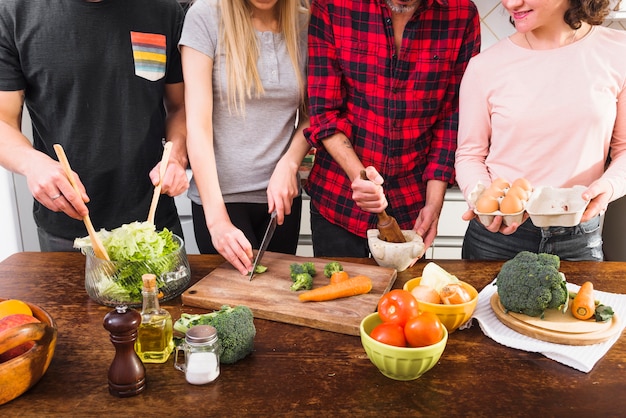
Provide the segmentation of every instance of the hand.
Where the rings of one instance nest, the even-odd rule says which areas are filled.
[[[612,186],[608,180],[599,179],[594,182],[582,193],[582,198],[586,201],[590,201],[586,208],[581,219],[581,223],[588,221],[599,214],[601,215],[605,212],[613,194],[613,190]]]
[[[499,215],[494,216],[491,224],[487,225],[483,224],[487,230],[494,233],[499,232],[505,235],[509,235],[514,233],[522,223],[523,223],[527,220],[529,216],[527,212],[524,212],[521,223],[514,222],[507,226],[503,223],[503,216]],[[470,207],[462,216],[462,219],[468,221],[477,216]]]
[[[164,178],[161,184],[161,193],[174,197],[184,193],[189,187],[189,182],[185,168],[177,159],[170,157],[167,166]],[[161,182],[160,176],[160,167],[161,163],[160,162],[150,171],[149,176],[151,181],[155,187]]]
[[[212,238],[212,242],[217,251],[232,265],[243,275],[248,274],[252,269],[252,256],[253,258],[252,246],[241,230],[237,228],[229,221],[217,222],[215,227],[211,228],[210,233]]]
[[[277,221],[278,225],[282,225],[284,221],[285,215],[290,215],[293,199],[298,196],[299,190],[298,179],[297,174],[298,166],[291,163],[282,157],[277,164],[268,183],[267,192],[268,204],[270,213],[276,210],[277,214]]]
[[[380,213],[387,208],[388,204],[382,185],[383,183],[383,178],[374,167],[370,166],[365,169],[367,178],[367,180],[362,179],[359,175],[351,184],[352,190],[352,197],[358,207],[365,211],[373,213]]]
[[[437,234],[438,224],[440,213],[440,208],[427,204],[420,212],[416,220],[413,228],[416,232],[416,233],[422,237],[424,243],[425,249],[428,249],[432,244]]]
[[[80,194],[76,193],[59,162],[54,160],[43,153],[37,153],[37,160],[29,165],[29,169],[25,174],[27,181],[28,188],[35,199],[51,211],[58,212],[63,212],[72,218],[82,220],[89,212],[85,203],[90,201],[82,182],[76,172],[71,172],[80,191]]]

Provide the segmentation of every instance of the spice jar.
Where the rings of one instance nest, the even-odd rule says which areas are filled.
[[[207,325],[198,325],[190,328],[185,335],[185,341],[176,348],[174,365],[176,369],[185,373],[186,381],[191,384],[198,385],[206,384],[213,381],[218,377],[220,372],[219,351],[219,343],[217,331],[213,326]],[[180,358],[181,354],[184,355],[184,362]]]

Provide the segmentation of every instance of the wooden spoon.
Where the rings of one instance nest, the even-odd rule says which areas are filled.
[[[148,215],[147,221],[154,224],[154,220],[157,206],[161,192],[161,184],[166,172],[167,165],[169,160],[169,156],[172,148],[172,143],[168,141],[165,144],[160,166],[159,174],[160,174],[159,182],[155,188],[153,195],[151,204]]]
[[[107,252],[99,238],[93,226],[88,214],[83,217],[84,223],[89,234],[95,256],[105,260],[110,261],[110,258]],[[80,197],[81,193],[75,181],[70,165],[63,148],[60,144],[54,144],[54,149],[59,160],[65,172],[66,176],[76,192]]]
[[[387,214],[385,210],[381,211],[383,212],[377,214],[378,218],[378,223],[377,227],[379,231],[379,238],[384,241],[396,243],[402,243],[407,242],[396,220],[392,217]],[[365,170],[361,170],[360,175],[363,180],[368,180]]]

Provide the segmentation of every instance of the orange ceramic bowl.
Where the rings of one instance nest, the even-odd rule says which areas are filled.
[[[478,292],[474,287],[467,283],[460,281],[460,285],[468,291],[472,298],[469,302],[449,305],[443,304],[437,304],[426,302],[418,301],[420,311],[425,312],[431,312],[436,314],[451,334],[453,332],[470,319],[477,305],[478,299]],[[406,282],[403,289],[410,291],[421,282],[421,277],[417,277]]]
[[[0,364],[0,405],[7,403],[21,395],[37,383],[46,372],[54,354],[57,336],[57,327],[53,318],[43,309],[36,305],[27,303],[36,319],[42,322],[24,324],[0,332],[0,351],[4,352],[25,342],[34,341],[34,346],[28,351]]]

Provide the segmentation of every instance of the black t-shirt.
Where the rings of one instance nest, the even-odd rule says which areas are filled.
[[[93,3],[81,0],[35,1],[2,0],[0,7],[0,91],[25,90],[25,102],[32,120],[34,147],[56,159],[52,144],[62,143],[72,167],[79,175],[91,200],[88,204],[91,220],[96,228],[112,229],[129,222],[144,221],[147,217],[153,190],[148,174],[161,158],[165,133],[165,112],[163,101],[165,84],[182,82],[182,73],[177,45],[184,16],[181,6],[174,0],[105,0]],[[83,223],[72,219],[63,213],[54,213],[35,201],[34,206],[35,222],[49,233],[69,239],[87,235]],[[157,228],[174,228],[179,222],[173,199],[162,195],[157,212]]]

